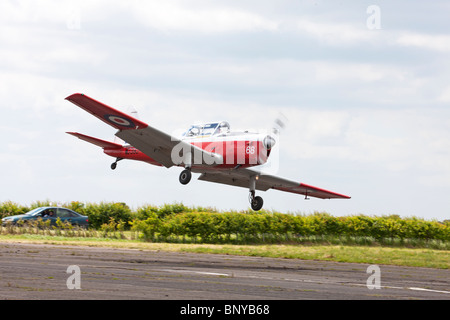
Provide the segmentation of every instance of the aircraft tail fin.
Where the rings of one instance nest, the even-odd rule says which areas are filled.
[[[128,111],[129,115],[130,115],[134,118],[140,120],[138,113],[138,112],[135,108],[131,107],[130,107]]]
[[[138,111],[132,107],[129,107],[127,111],[127,115],[128,114],[135,119],[141,120],[140,119],[138,113]],[[126,144],[126,142],[118,137],[119,136],[114,136],[114,143],[122,145],[122,146]]]
[[[122,146],[126,144],[126,142],[118,137],[116,136],[114,136],[114,143]]]

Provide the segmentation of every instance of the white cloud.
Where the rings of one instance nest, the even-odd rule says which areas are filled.
[[[438,100],[445,103],[450,103],[450,86],[446,86],[443,90],[441,94],[439,95]]]
[[[55,0],[42,0],[38,1],[28,0],[19,0],[15,1],[2,1],[0,5],[0,16],[2,22],[15,23],[19,23],[29,25],[34,25],[34,27],[38,27],[43,22],[48,23],[64,25],[74,7],[75,1],[71,0],[53,1]]]
[[[448,63],[442,53],[450,52],[448,36],[421,26],[435,19],[415,11],[415,5],[408,4],[410,19],[417,17],[423,20],[411,27],[403,23],[401,28],[393,27],[395,12],[382,8],[382,30],[368,30],[365,23],[367,16],[364,6],[353,7],[336,4],[255,2],[242,4],[238,2],[183,1],[46,1],[20,0],[0,2],[0,43],[0,106],[3,116],[0,131],[7,137],[0,161],[7,174],[2,178],[8,187],[3,196],[18,200],[38,200],[41,196],[55,200],[122,200],[136,205],[178,200],[197,205],[216,205],[220,208],[246,208],[246,190],[194,182],[188,189],[177,185],[178,170],[165,170],[140,163],[122,162],[119,171],[112,173],[108,166],[112,161],[97,148],[66,135],[64,131],[76,131],[111,140],[115,130],[63,99],[69,94],[82,92],[121,110],[137,109],[142,120],[170,133],[193,122],[225,119],[229,121],[234,129],[268,128],[280,110],[290,120],[280,142],[280,170],[286,178],[309,178],[303,182],[341,192],[360,195],[349,202],[311,202],[304,206],[295,195],[267,192],[267,207],[294,210],[304,208],[319,209],[326,203],[334,214],[363,212],[388,209],[409,214],[402,201],[427,189],[437,196],[434,208],[446,207],[438,200],[447,197],[450,177],[449,111],[444,107],[450,100],[450,88],[447,83]],[[377,197],[402,191],[402,200],[394,199],[384,206],[363,196]],[[417,198],[412,200],[409,208],[430,205]],[[132,185],[127,191],[115,186]],[[78,20],[80,29],[70,27]],[[31,183],[41,181],[39,190]]]
[[[294,146],[289,148],[289,153],[296,158],[313,160],[326,159],[337,159],[354,163],[371,164],[382,168],[388,172],[406,172],[411,171],[419,177],[425,180],[435,176],[436,172],[440,172],[441,177],[450,177],[450,127],[448,111],[436,112],[415,109],[407,111],[403,110],[344,110],[323,112],[322,111],[292,110],[286,111],[291,118],[298,119],[295,126],[289,129],[289,134],[283,137],[283,145]],[[445,185],[450,187],[450,178]]]
[[[137,0],[130,3],[131,10],[142,23],[147,26],[164,32],[177,31],[181,31],[198,32],[206,34],[228,32],[238,32],[259,31],[264,30],[273,31],[277,29],[277,23],[256,14],[235,8],[225,7],[210,4],[205,2],[199,5],[190,2],[188,7],[185,2],[177,1],[143,1]]]
[[[403,46],[422,48],[423,49],[441,52],[450,52],[450,35],[434,34],[429,34],[413,32],[402,32],[397,39],[397,43]]]
[[[370,30],[362,23],[358,26],[347,23],[335,22],[327,22],[311,20],[309,17],[301,17],[296,24],[298,32],[305,34],[325,44],[334,46],[338,45],[352,45],[364,43],[365,45],[378,39],[381,37],[382,33],[380,32]]]

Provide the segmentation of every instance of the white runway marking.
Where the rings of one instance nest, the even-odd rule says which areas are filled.
[[[410,290],[420,291],[424,291],[438,293],[450,294],[450,291],[435,290],[429,289],[421,288],[409,287],[411,288],[406,288]]]
[[[162,269],[158,271],[160,271],[178,273],[190,273],[208,275],[219,276],[223,276],[230,277],[230,275],[228,274],[222,273],[206,272],[190,270],[169,269]]]
[[[270,280],[287,281],[294,282],[315,283],[326,284],[341,285],[358,286],[365,287],[368,285],[359,283],[342,282],[338,280],[326,279],[305,279],[283,278],[274,277],[258,275],[247,275],[243,276],[234,274],[230,274],[211,272],[197,271],[193,270],[177,269],[160,269],[159,271],[178,273],[186,273],[207,275],[216,276],[230,277],[241,278],[249,278]],[[381,289],[408,290],[435,293],[450,294],[450,291],[428,289],[416,287],[404,287],[390,286],[384,285],[386,286],[381,286]]]

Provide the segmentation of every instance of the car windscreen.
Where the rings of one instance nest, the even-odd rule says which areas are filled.
[[[45,209],[46,208],[37,208],[35,209],[34,209],[26,213],[26,215],[34,216],[41,212],[41,211]]]

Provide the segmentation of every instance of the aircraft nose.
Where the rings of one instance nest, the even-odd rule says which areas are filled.
[[[270,150],[275,145],[276,141],[272,136],[268,135],[263,139],[263,145],[265,149]]]

